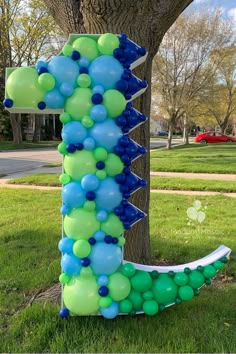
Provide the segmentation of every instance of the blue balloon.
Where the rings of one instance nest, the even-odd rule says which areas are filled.
[[[94,237],[96,241],[100,242],[104,241],[105,233],[104,231],[100,230],[99,230],[94,233]]]
[[[123,67],[117,59],[116,59],[112,56],[103,55],[98,57],[91,63],[91,64],[89,68],[89,74],[92,80],[92,86],[101,85],[103,86],[105,90],[116,88],[115,87],[116,82],[120,79],[123,73]]]
[[[122,200],[122,193],[120,192],[120,188],[113,178],[109,177],[100,182],[100,186],[96,192],[96,203],[97,209],[100,209],[108,211],[108,212],[113,211],[114,208],[119,205]]]
[[[88,135],[95,139],[96,143],[102,147],[103,147],[109,151],[109,152],[113,151],[113,147],[117,144],[119,139],[123,134],[120,128],[116,124],[114,120],[110,119],[106,119],[104,122],[100,123],[95,123],[93,127],[91,128]]]
[[[63,204],[60,209],[60,211],[62,215],[66,215],[70,213],[71,209],[69,206],[70,205],[64,204]]]
[[[90,60],[88,58],[84,57],[82,57],[79,61],[79,63],[80,67],[84,67],[88,68],[90,64]]]
[[[97,189],[99,185],[99,180],[97,176],[92,174],[87,174],[82,178],[81,183],[82,188],[86,191],[93,191]]]
[[[72,95],[74,90],[72,85],[66,82],[64,84],[63,82],[60,86],[60,93],[64,96],[68,97]]]
[[[101,308],[100,307],[100,311],[103,317],[107,319],[112,319],[116,317],[118,315],[119,311],[119,307],[117,302],[113,301],[109,307]]]
[[[81,123],[76,121],[72,121],[66,124],[65,124],[62,130],[61,136],[62,136],[63,141],[69,144],[71,143],[74,144],[83,142],[83,141],[87,136],[87,131]]]
[[[100,104],[93,106],[90,111],[90,115],[93,120],[97,122],[101,122],[105,120],[107,117],[107,111],[105,106],[101,104]]]
[[[90,137],[89,137],[85,139],[83,143],[85,149],[90,150],[94,150],[94,149],[96,145],[96,143],[94,139]]]
[[[64,104],[64,97],[57,88],[52,89],[54,90],[48,91],[45,95],[44,100],[46,104],[49,108],[57,109],[59,108],[63,108]]]
[[[99,85],[96,85],[92,90],[94,94],[97,93],[99,93],[103,95],[104,91],[105,91],[103,86]]]
[[[99,242],[92,247],[92,250],[89,257],[90,257],[91,263],[91,267],[95,274],[100,275],[102,274],[109,275],[115,272],[119,267],[122,261],[122,251],[120,247],[116,245],[112,244],[108,244]]]
[[[85,200],[85,192],[82,188],[80,183],[78,182],[71,182],[63,186],[62,193],[62,198],[63,202],[67,204],[69,207],[73,208],[80,207],[84,204]]]
[[[80,271],[81,267],[80,260],[79,258],[72,254],[65,254],[62,256],[61,263],[61,267],[63,271],[69,275],[78,275]]]
[[[76,86],[76,80],[79,74],[79,67],[77,63],[70,58],[65,56],[56,56],[49,62],[48,67],[49,72],[53,75],[56,80],[56,84],[60,85],[66,82],[74,87]]]
[[[39,60],[36,64],[35,66],[37,70],[41,69],[42,68],[47,68],[47,63],[45,61]]]
[[[106,221],[108,217],[108,213],[104,210],[100,210],[97,214],[96,217],[98,221],[102,222]]]
[[[67,254],[72,252],[73,246],[75,241],[73,239],[66,237],[62,238],[59,242],[58,246],[59,250],[63,253],[67,253]]]
[[[108,284],[109,279],[108,279],[107,275],[101,275],[99,276],[97,281],[100,286],[104,286]]]

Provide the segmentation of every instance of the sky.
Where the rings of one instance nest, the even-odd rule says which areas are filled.
[[[189,10],[192,6],[199,8],[206,6],[214,8],[221,8],[222,11],[225,18],[230,18],[234,20],[236,23],[236,0],[194,0],[192,4],[189,6]]]

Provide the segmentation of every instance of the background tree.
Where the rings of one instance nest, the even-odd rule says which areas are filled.
[[[145,64],[137,69],[136,74],[151,83],[152,62],[164,35],[169,28],[181,13],[193,0],[139,0],[135,1],[131,0],[103,0],[99,1],[93,0],[43,0],[58,24],[66,35],[70,33],[104,33],[109,32],[118,33],[125,33],[133,40],[147,49],[149,53]],[[127,259],[140,262],[150,260],[149,229],[149,220],[146,218],[134,226],[127,236],[125,250]],[[142,177],[148,178],[150,172],[149,159],[149,153],[143,157],[135,161],[134,168],[135,172]],[[149,189],[141,190],[132,198],[132,202],[146,212],[148,211],[149,203]],[[135,130],[132,137],[139,143],[145,147],[149,147],[149,126],[147,124]],[[135,107],[148,116],[150,112],[151,92],[150,86],[146,93],[139,99],[135,101]]]
[[[229,21],[225,22],[219,9],[213,13],[209,11],[195,13],[190,16],[183,14],[170,29],[166,34],[160,47],[158,55],[154,58],[154,72],[153,79],[155,89],[160,92],[160,108],[164,116],[168,120],[169,126],[169,133],[168,137],[167,148],[170,149],[174,126],[182,119],[185,133],[188,131],[188,122],[194,117],[199,101],[199,97],[206,92],[211,83],[215,72],[222,60],[218,55],[213,56],[211,55],[214,50],[224,47],[232,42],[233,34],[232,24]]]

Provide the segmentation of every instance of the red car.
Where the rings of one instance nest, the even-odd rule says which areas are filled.
[[[233,136],[228,136],[218,132],[213,131],[210,131],[206,132],[197,134],[196,139],[195,137],[195,142],[198,142],[202,144],[213,143],[225,143],[225,142],[229,143],[236,142],[236,138],[232,137]]]

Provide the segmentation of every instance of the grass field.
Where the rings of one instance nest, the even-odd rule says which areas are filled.
[[[189,145],[184,145],[176,147],[171,150],[158,149],[155,151],[151,152],[151,171],[168,171],[179,172],[210,173],[236,173],[236,144],[211,144],[207,145],[191,144]]]
[[[57,141],[45,141],[36,143],[28,142],[24,142],[21,144],[14,144],[13,142],[9,141],[1,141],[0,144],[0,152],[3,151],[9,150],[26,149],[42,148],[53,147],[58,147],[56,146],[60,143]]]
[[[201,290],[201,295],[190,302],[169,309],[152,318],[144,316],[120,317],[112,321],[101,318],[71,318],[65,321],[58,317],[58,306],[47,303],[37,303],[27,306],[28,301],[39,289],[49,287],[57,282],[60,271],[60,255],[56,247],[60,238],[61,218],[59,213],[60,199],[60,191],[44,191],[9,189],[1,189],[1,202],[0,265],[1,269],[0,278],[0,352],[146,352],[170,353],[175,352],[236,352],[236,299],[235,295],[236,287],[235,281],[236,263],[235,255],[225,268],[223,282],[214,281],[211,286]],[[152,256],[158,261],[167,261],[179,264],[203,257],[222,243],[233,249],[233,255],[236,250],[235,239],[236,200],[220,196],[199,198],[206,209],[206,220],[201,224],[188,224],[186,213],[187,208],[191,206],[196,198],[185,196],[175,196],[155,194],[152,198],[150,213]]]

